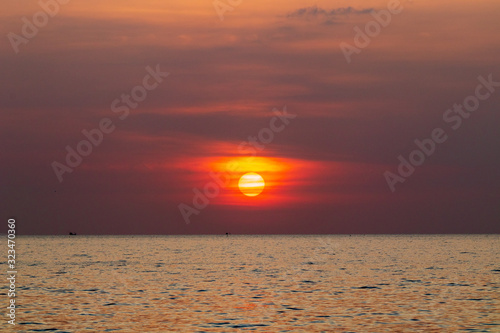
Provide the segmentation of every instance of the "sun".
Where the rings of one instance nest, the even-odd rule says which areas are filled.
[[[243,175],[240,179],[238,185],[240,190],[244,195],[252,197],[259,195],[263,191],[265,187],[265,182],[262,176],[254,172],[250,172]]]

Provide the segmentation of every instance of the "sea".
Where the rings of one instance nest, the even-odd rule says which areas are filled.
[[[4,278],[0,290],[2,314],[1,332],[322,332],[500,332],[500,235],[213,235],[191,236],[77,236],[20,236],[16,237],[15,326],[8,323],[9,282]],[[6,236],[1,243],[7,253]],[[7,272],[7,254],[2,265]]]

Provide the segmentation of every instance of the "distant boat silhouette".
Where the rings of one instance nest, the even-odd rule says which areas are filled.
[[[69,232],[69,235],[78,235],[75,233]]]

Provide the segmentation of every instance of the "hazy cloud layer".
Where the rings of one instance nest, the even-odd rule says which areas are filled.
[[[292,12],[287,15],[289,17],[304,17],[308,18],[313,17],[318,17],[322,16],[327,17],[333,17],[344,16],[352,14],[357,14],[355,15],[364,14],[368,14],[373,12],[373,8],[360,9],[356,9],[350,6],[348,7],[341,7],[329,10],[325,9],[315,6],[309,6],[311,7],[306,7],[298,9]]]

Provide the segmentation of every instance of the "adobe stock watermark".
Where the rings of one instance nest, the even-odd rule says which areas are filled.
[[[21,35],[11,32],[6,35],[13,49],[16,54],[20,52],[19,46],[23,44],[26,45],[32,39],[36,37],[39,31],[48,24],[49,20],[58,14],[60,10],[60,6],[68,4],[70,0],[41,0],[37,2],[41,9],[33,15],[31,20],[25,16],[20,19],[23,23],[21,30]]]
[[[88,157],[92,152],[94,147],[98,147],[103,142],[104,134],[110,134],[117,128],[110,118],[104,117],[99,122],[97,127],[90,130],[83,129],[81,133],[86,138],[79,141],[75,148],[68,145],[66,147],[67,154],[65,159],[66,165],[57,161],[53,161],[51,165],[54,172],[59,182],[63,182],[63,174],[70,173],[82,163],[84,157]],[[118,114],[120,120],[125,120],[129,115],[131,109],[136,109],[139,105],[139,103],[145,100],[149,92],[157,88],[169,74],[168,72],[162,72],[158,63],[154,69],[149,66],[145,68],[147,73],[143,78],[141,85],[137,85],[131,89],[130,94],[123,93],[120,97],[113,100],[110,107],[112,112]]]
[[[438,144],[444,143],[448,138],[448,136],[443,128],[438,127],[432,130],[429,137],[422,140],[415,139],[414,142],[417,148],[410,152],[407,159],[400,155],[398,157],[399,164],[396,173],[389,171],[385,171],[383,175],[388,185],[390,190],[394,193],[396,189],[396,184],[405,182],[415,171],[416,167],[423,165],[426,159],[435,153]],[[494,92],[496,88],[500,87],[500,81],[493,81],[493,74],[489,74],[487,79],[482,76],[478,76],[479,83],[474,90],[474,94],[466,97],[461,104],[455,103],[452,108],[446,110],[443,114],[442,119],[452,130],[456,131],[461,127],[464,120],[469,118],[474,111],[478,110],[481,102],[489,99]]]
[[[10,320],[7,322],[12,325],[16,325],[16,278],[17,274],[16,257],[15,245],[16,231],[16,221],[13,217],[7,220],[8,224],[7,245],[8,249],[7,250],[7,271],[8,290],[9,306],[7,307],[8,311],[6,314]]]
[[[371,14],[375,19],[366,23],[363,31],[359,26],[355,26],[354,29],[355,35],[353,39],[354,45],[349,44],[345,42],[341,42],[339,46],[348,64],[352,62],[351,58],[353,54],[359,54],[365,48],[369,46],[373,38],[379,36],[383,28],[387,27],[391,23],[393,14],[394,15],[400,14],[404,8],[399,0],[390,0],[387,4],[387,9],[382,9],[378,12],[374,10]]]
[[[239,163],[236,161],[230,161],[226,166],[225,171],[221,173],[210,172],[209,175],[213,180],[205,184],[201,189],[197,188],[193,188],[194,195],[192,201],[192,206],[182,203],[178,205],[179,210],[186,224],[190,224],[190,219],[193,214],[197,215],[209,205],[210,201],[219,195],[221,188],[227,187],[231,179],[231,174],[238,171]],[[248,140],[241,143],[238,147],[238,152],[242,154],[250,154],[251,158],[255,157],[258,151],[264,150],[266,145],[270,144],[274,140],[275,134],[281,132],[289,125],[291,120],[297,117],[297,115],[288,114],[286,104],[281,112],[275,108],[272,110],[275,116],[270,119],[269,126],[261,129],[256,136],[248,136]]]
[[[243,2],[243,0],[214,0],[213,3],[214,8],[221,21],[224,21],[224,15],[227,11],[231,12]]]

